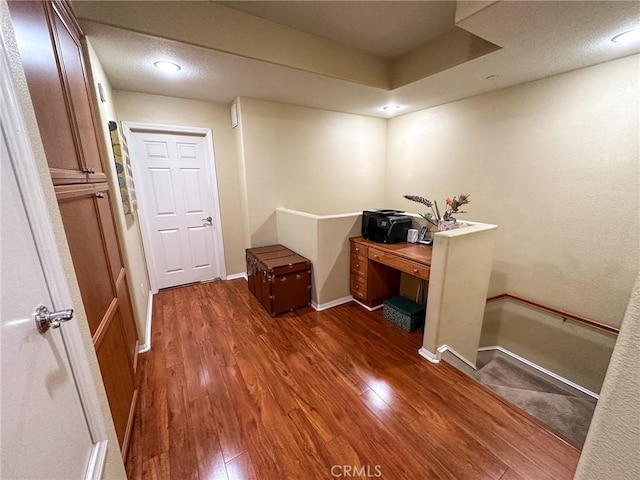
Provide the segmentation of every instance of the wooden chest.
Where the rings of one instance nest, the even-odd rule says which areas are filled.
[[[272,316],[298,308],[310,305],[311,301],[311,265],[308,260],[282,245],[275,245],[263,247],[246,249],[246,258],[249,289]]]

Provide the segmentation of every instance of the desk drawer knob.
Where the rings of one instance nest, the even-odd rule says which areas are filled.
[[[418,273],[418,269],[416,268],[414,268],[413,271],[414,273]]]
[[[374,258],[379,258],[377,254],[374,254]]]
[[[359,289],[359,285],[357,283],[354,287],[356,290]]]
[[[357,246],[355,249],[356,252],[359,252],[360,250]]]
[[[358,264],[355,265],[356,268],[360,268],[360,265]]]

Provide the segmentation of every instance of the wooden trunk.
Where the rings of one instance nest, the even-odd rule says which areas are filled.
[[[249,289],[272,316],[298,308],[310,305],[311,299],[311,265],[308,260],[282,245],[270,246],[246,249],[246,258]]]

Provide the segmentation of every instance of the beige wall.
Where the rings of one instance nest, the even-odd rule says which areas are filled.
[[[5,0],[0,0],[0,19],[2,19],[2,36],[6,44],[15,85],[33,151],[36,164],[46,200],[49,213],[72,299],[75,312],[75,319],[79,327],[87,356],[87,360],[94,380],[107,433],[108,448],[103,478],[114,479],[127,479],[111,415],[89,327],[64,230],[47,163],[23,69],[10,20],[9,12]]]
[[[312,302],[318,303],[318,295],[317,272],[319,267],[318,244],[318,223],[317,216],[289,210],[281,209],[276,210],[277,235],[276,242],[283,245],[308,259],[312,265],[312,278],[311,283],[312,287],[311,298]]]
[[[484,311],[497,230],[495,225],[473,224],[462,228],[436,233],[434,239],[423,341],[423,348],[432,354],[445,345],[468,363],[475,364],[482,330]]]
[[[85,39],[84,48],[85,56],[88,60],[89,80],[91,84],[94,100],[94,105],[97,106],[98,120],[101,136],[101,145],[105,167],[112,193],[112,204],[123,257],[123,261],[126,269],[129,289],[134,311],[139,339],[141,346],[151,339],[145,338],[147,316],[150,315],[149,304],[150,285],[137,215],[125,215],[121,199],[108,126],[109,121],[118,121],[112,89],[108,79],[89,41]],[[98,85],[101,83],[105,101],[99,100]]]
[[[224,245],[225,251],[225,261],[227,276],[245,271],[244,246],[244,234],[242,229],[236,140],[231,127],[229,109],[227,105],[115,90],[114,97],[119,121],[126,121],[168,125],[207,128],[212,130]]]
[[[640,277],[638,277],[630,299],[617,343],[608,369],[606,378],[582,452],[575,476],[575,480],[595,480],[606,479],[629,480],[640,478],[640,411],[638,407],[638,398],[640,394],[640,312]]]
[[[382,119],[243,98],[240,103],[242,126],[243,157],[241,161],[246,174],[248,221],[251,246],[271,244],[276,240],[275,208],[283,207],[319,215],[339,214],[360,211],[380,205],[383,199],[386,132],[386,121]]]
[[[338,215],[320,216],[288,209],[278,208],[276,212],[277,234],[277,242],[291,249],[310,260],[312,264],[312,302],[314,306],[323,309],[334,302],[339,302],[350,296],[349,274],[350,264],[350,249],[349,238],[360,235],[361,225],[361,213]]]
[[[468,213],[459,217],[499,225],[490,294],[507,292],[540,301],[618,327],[639,265],[639,150],[638,55],[622,59],[403,116],[389,121],[384,205],[414,211],[417,205],[403,199],[403,193],[418,194],[439,200],[460,193],[471,193]]]
[[[610,358],[616,342],[616,336],[572,321],[565,321],[561,318],[510,300],[500,300],[487,305],[484,320],[480,346],[485,347],[500,346],[597,394],[600,392]]]

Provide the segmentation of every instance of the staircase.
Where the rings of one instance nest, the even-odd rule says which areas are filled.
[[[576,447],[581,448],[585,440],[597,400],[499,351],[479,352],[477,363],[478,368],[471,376],[507,400],[516,405],[545,424],[549,429],[563,438]]]

